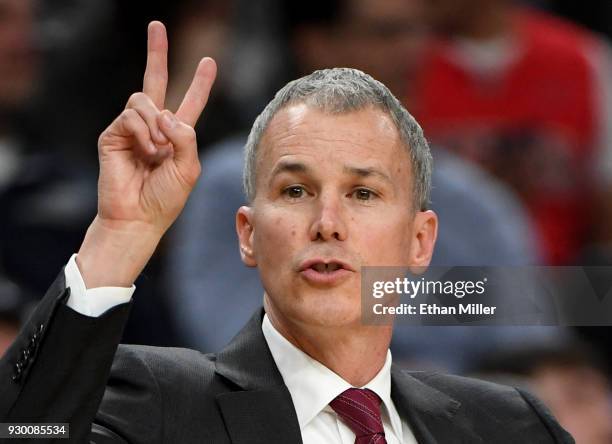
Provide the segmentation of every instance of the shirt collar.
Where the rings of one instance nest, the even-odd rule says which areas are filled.
[[[314,418],[337,396],[352,386],[338,375],[294,346],[276,330],[269,320],[267,314],[263,317],[262,328],[265,339],[280,373],[291,395],[296,412],[301,430]],[[383,412],[387,416],[396,436],[401,437],[402,432],[401,421],[391,399],[391,375],[390,371],[392,360],[391,353],[388,349],[384,365],[374,378],[362,388],[367,388],[375,392],[381,399],[384,405]]]

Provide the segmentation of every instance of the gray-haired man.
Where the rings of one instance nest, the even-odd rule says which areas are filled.
[[[265,289],[263,307],[227,347],[217,354],[203,355],[194,351],[117,345],[129,309],[133,283],[163,235],[179,213],[200,171],[193,127],[204,106],[215,75],[214,61],[204,58],[177,114],[164,110],[167,43],[163,26],[155,21],[149,27],[149,53],[143,91],[132,96],[125,111],[100,135],[100,169],[98,213],[77,255],[73,257],[1,363],[0,410],[3,421],[43,421],[70,422],[70,440],[99,442],[334,443],[572,442],[570,438],[532,396],[514,389],[451,376],[404,372],[392,366],[389,350],[392,326],[363,326],[360,309],[360,269],[369,265],[428,265],[436,238],[437,218],[427,207],[431,169],[429,150],[418,125],[383,85],[357,70],[337,69],[316,72],[284,87],[257,120],[248,143],[245,182],[250,203],[237,211],[236,223],[243,263],[258,268]]]

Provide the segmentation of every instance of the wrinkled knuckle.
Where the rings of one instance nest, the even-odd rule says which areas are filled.
[[[131,109],[127,109],[122,113],[121,118],[123,119],[123,123],[125,127],[136,131],[141,130],[140,120],[142,120],[139,115],[135,110]]]
[[[134,119],[136,115],[137,114],[135,110],[131,109],[126,109],[121,113],[120,118],[124,123]]]
[[[134,105],[135,104],[142,100],[142,96],[145,94],[141,92],[136,92],[132,94],[131,94],[128,100],[128,106]]]
[[[187,125],[183,125],[183,130],[184,136],[183,136],[186,143],[191,144],[195,144],[197,141],[196,133],[194,129],[191,127]]]

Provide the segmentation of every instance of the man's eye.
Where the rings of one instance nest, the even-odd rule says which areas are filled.
[[[363,200],[365,201],[370,200],[375,197],[375,193],[368,189],[361,188],[354,191],[354,196],[359,200]]]
[[[288,196],[290,198],[295,199],[303,197],[305,192],[304,188],[301,186],[290,186],[284,190],[284,194]]]

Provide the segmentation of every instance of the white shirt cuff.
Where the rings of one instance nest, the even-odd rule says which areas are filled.
[[[67,305],[74,310],[84,315],[92,317],[98,317],[109,309],[121,304],[129,302],[135,290],[134,284],[130,288],[118,287],[102,287],[87,289],[76,262],[76,254],[73,254],[67,264],[64,271],[65,275],[66,287],[70,289],[70,294]]]

